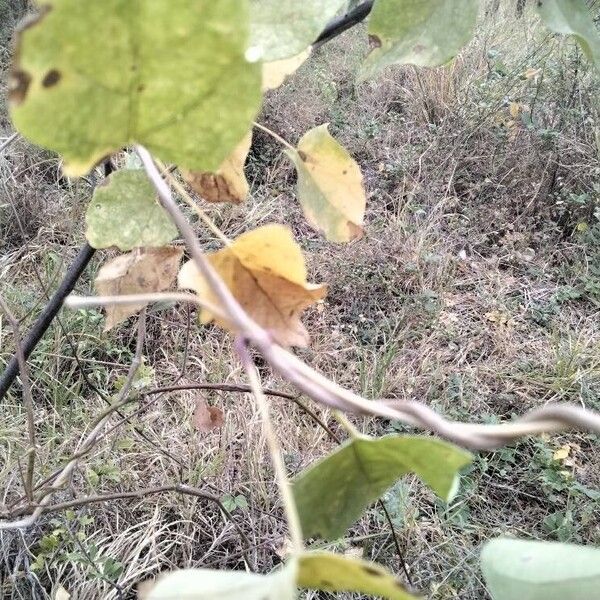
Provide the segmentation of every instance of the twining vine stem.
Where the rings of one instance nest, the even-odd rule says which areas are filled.
[[[342,387],[320,374],[288,351],[277,345],[267,331],[254,322],[243,309],[205,257],[194,231],[179,208],[148,151],[142,146],[136,147],[145,169],[158,194],[161,203],[179,229],[196,266],[211,288],[229,322],[238,333],[259,350],[272,368],[315,401],[334,409],[382,417],[431,431],[460,445],[476,449],[492,449],[530,435],[576,428],[600,433],[600,414],[571,404],[555,404],[534,410],[514,421],[501,424],[471,424],[447,420],[421,402],[392,400],[370,401]]]

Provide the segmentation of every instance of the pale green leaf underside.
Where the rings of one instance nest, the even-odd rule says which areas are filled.
[[[55,0],[43,2],[41,19],[22,32],[11,81],[11,115],[17,129],[35,143],[60,153],[65,158],[65,171],[71,175],[82,175],[104,156],[128,144],[141,143],[164,161],[176,163],[192,170],[214,171],[248,130],[260,104],[261,71],[259,65],[250,65],[245,58],[248,22],[246,0],[155,0],[151,2],[136,0]]]
[[[178,232],[166,212],[156,200],[156,192],[143,170],[120,170],[110,175],[105,182],[96,188],[86,214],[86,237],[91,246],[98,249],[115,246],[124,251],[139,247],[158,247],[166,245],[176,237]]]
[[[284,568],[266,576],[240,571],[225,571],[202,569],[187,569],[173,572],[161,577],[147,596],[147,600],[293,600],[296,596],[296,575],[297,567],[295,563],[290,563]]]
[[[393,435],[377,439],[356,439],[348,442],[332,453],[311,466],[297,477],[293,487],[305,537],[319,536],[329,539],[338,538],[359,518],[365,509],[379,497],[402,476],[408,473],[415,473],[443,499],[449,500],[456,491],[458,471],[472,460],[470,453],[443,441],[421,436]]]
[[[500,538],[487,543],[482,553],[481,560],[482,569],[490,592],[494,600],[589,600],[600,597],[600,549],[568,544]]]
[[[419,66],[438,66],[444,64],[454,57],[458,52],[472,37],[478,13],[479,0],[377,0],[370,16],[368,30],[375,47],[365,60],[361,72],[361,78],[372,77],[390,64],[413,64]]]
[[[377,564],[326,552],[318,552],[303,554],[299,559],[298,586],[305,588],[317,589],[330,592],[345,591],[358,592],[391,600],[415,600],[416,597],[409,593],[398,579],[392,574]]]
[[[557,33],[575,36],[589,59],[595,64],[596,68],[600,70],[600,33],[593,20],[585,0],[540,0],[537,4],[539,13],[548,28]]]
[[[300,53],[313,43],[330,19],[346,4],[346,0],[251,0],[251,27],[250,44],[262,61],[272,61],[290,57]]]

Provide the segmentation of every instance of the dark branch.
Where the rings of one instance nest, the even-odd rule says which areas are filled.
[[[44,335],[59,311],[65,298],[71,293],[95,252],[93,248],[86,243],[80,250],[74,261],[69,268],[62,282],[38,318],[22,344],[24,356],[27,360],[34,349]],[[0,399],[4,396],[12,384],[19,371],[17,356],[13,355],[5,370],[0,377]]]
[[[367,0],[344,15],[336,18],[331,21],[313,44],[313,46],[319,46],[331,40],[364,20],[368,16],[372,9],[374,0]]]

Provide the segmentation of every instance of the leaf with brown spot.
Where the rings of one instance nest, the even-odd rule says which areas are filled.
[[[184,178],[196,193],[203,199],[209,202],[216,203],[224,202],[238,204],[246,200],[249,190],[249,186],[244,171],[244,166],[252,142],[252,132],[250,131],[236,147],[231,155],[227,157],[216,172],[204,172],[182,171]]]
[[[438,66],[444,64],[454,57],[465,44],[472,38],[477,18],[480,2],[476,0],[377,0],[369,17],[368,32],[371,43],[371,50],[361,69],[360,79],[374,76],[390,65],[399,64],[413,64],[419,66]]]
[[[31,81],[31,76],[26,72],[22,70],[14,70],[10,75],[8,83],[8,100],[14,105],[19,105],[25,100]]]
[[[222,278],[236,299],[255,321],[270,332],[282,346],[306,346],[310,337],[300,320],[301,314],[307,307],[323,298],[326,293],[326,285],[308,284],[304,256],[288,228],[275,223],[252,230],[238,237],[230,246],[207,256],[209,261]],[[194,290],[200,298],[218,306],[218,300],[191,260],[183,266],[179,274],[179,287]],[[230,330],[235,330],[231,323],[217,318],[207,310],[201,312],[201,322],[208,323],[216,319],[218,324]]]
[[[166,247],[138,249],[113,259],[101,267],[95,280],[95,286],[99,295],[106,296],[160,292],[171,287],[176,278],[183,250],[177,247],[165,246]],[[104,330],[106,331],[135,314],[144,307],[146,303],[112,306],[106,308],[106,322]]]
[[[308,131],[301,139],[296,151],[288,150],[287,153],[296,166],[298,174],[298,196],[306,217],[310,224],[318,230],[322,231],[329,240],[335,242],[347,242],[361,237],[363,233],[363,223],[366,204],[366,197],[360,168],[350,155],[328,132],[328,125],[324,124]]]
[[[62,156],[64,172],[71,177],[84,175],[103,158],[124,147],[139,143],[163,161],[199,171],[213,171],[218,167],[251,125],[261,105],[261,65],[246,60],[249,38],[249,0],[190,1],[186,0],[156,0],[137,2],[123,0],[83,1],[79,0],[38,0],[41,15],[18,32],[9,95],[11,118],[16,129],[29,140]]]
[[[263,63],[263,82],[262,87],[263,91],[275,89],[281,86],[287,78],[295,72],[309,57],[311,53],[312,47],[309,47],[302,52],[292,57],[269,62]]]
[[[381,566],[377,564],[328,552],[317,552],[300,555],[297,585],[306,588],[317,589],[329,592],[339,592],[343,591],[356,592],[386,598],[390,600],[416,600],[416,596],[412,595],[396,577]]]
[[[192,423],[195,429],[201,432],[208,432],[214,429],[221,428],[224,423],[224,415],[222,410],[217,407],[209,406],[203,398],[198,398],[196,401],[196,405],[192,420]]]

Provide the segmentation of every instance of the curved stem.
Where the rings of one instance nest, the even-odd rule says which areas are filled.
[[[257,122],[254,122],[253,125],[259,129],[263,131],[272,137],[288,149],[294,152],[297,152],[296,148],[289,143],[284,138],[267,127]]]

